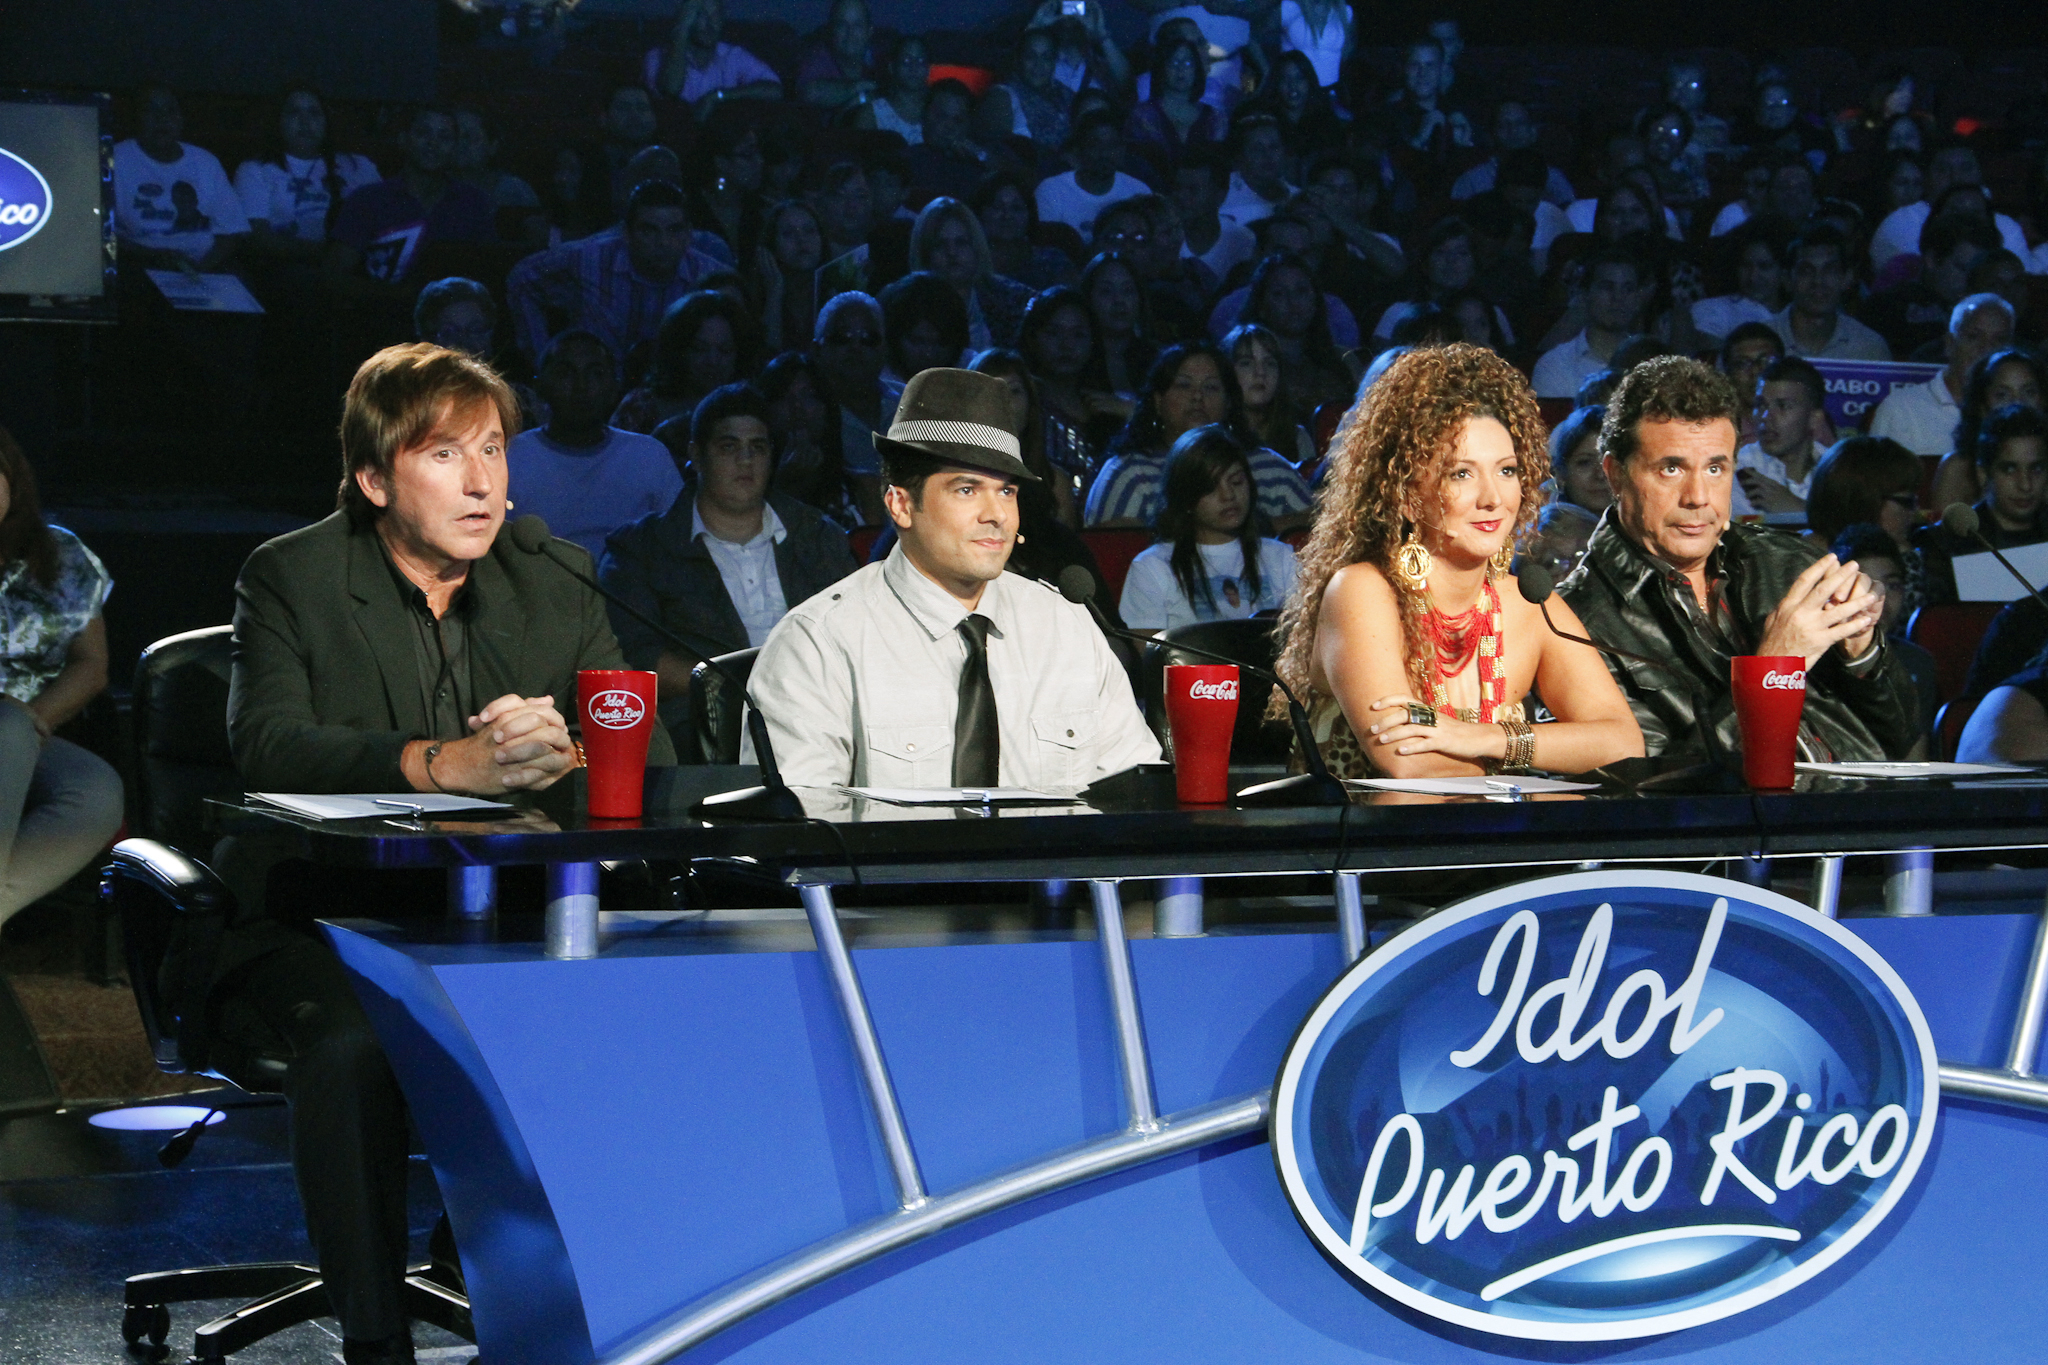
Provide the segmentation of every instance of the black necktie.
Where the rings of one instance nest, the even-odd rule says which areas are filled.
[[[996,703],[988,671],[986,641],[992,621],[978,614],[965,617],[957,627],[967,643],[967,654],[960,677],[955,726],[952,784],[958,787],[994,787],[999,781],[999,737]]]

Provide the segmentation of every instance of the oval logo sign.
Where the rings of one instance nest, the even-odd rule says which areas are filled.
[[[612,689],[599,692],[592,696],[588,704],[587,713],[590,720],[601,727],[612,729],[629,729],[638,725],[644,717],[645,711],[641,698],[628,690]]]
[[[1718,878],[1634,871],[1574,874],[1525,882],[1447,908],[1360,961],[1327,993],[1298,1031],[1276,1083],[1271,1134],[1278,1171],[1298,1218],[1334,1262],[1363,1283],[1405,1305],[1462,1327],[1529,1339],[1596,1342],[1672,1332],[1747,1310],[1807,1281],[1848,1252],[1888,1214],[1911,1183],[1931,1140],[1939,1095],[1936,1054],[1922,1014],[1897,974],[1855,936],[1786,897]]]
[[[0,252],[18,246],[39,232],[51,216],[53,201],[51,190],[43,176],[32,164],[13,152],[0,147]]]

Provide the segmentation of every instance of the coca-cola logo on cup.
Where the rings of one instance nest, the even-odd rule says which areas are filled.
[[[612,689],[597,693],[589,701],[587,711],[590,720],[601,727],[618,730],[633,728],[641,722],[645,713],[644,702],[630,690]]]
[[[1235,678],[1213,682],[1197,679],[1191,682],[1188,695],[1193,700],[1236,701],[1239,697],[1239,683]]]
[[[1786,672],[1772,670],[1765,673],[1759,686],[1766,690],[1805,691],[1805,672],[1801,670]]]

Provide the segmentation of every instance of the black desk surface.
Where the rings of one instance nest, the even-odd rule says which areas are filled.
[[[1982,779],[1858,780],[1803,774],[1792,792],[1760,793],[1723,781],[1644,791],[1632,785],[1660,767],[1639,759],[1592,791],[1498,799],[1362,792],[1345,808],[1242,809],[1182,806],[1155,799],[1048,806],[912,807],[864,800],[831,789],[799,789],[812,820],[801,824],[706,822],[687,813],[697,798],[751,783],[752,768],[687,767],[651,772],[646,813],[639,821],[598,820],[583,814],[581,775],[529,799],[516,817],[499,820],[362,820],[315,822],[273,811],[223,804],[214,811],[220,828],[295,828],[304,857],[329,865],[391,868],[743,856],[790,871],[797,881],[848,882],[850,858],[866,881],[946,881],[1388,870],[1633,860],[1692,861],[1736,856],[1882,852],[1913,847],[1944,849],[2048,847],[2048,774]],[[1272,774],[1234,773],[1233,790]]]

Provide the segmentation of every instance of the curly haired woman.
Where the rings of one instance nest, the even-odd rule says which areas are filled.
[[[1280,674],[1308,695],[1318,745],[1339,776],[1437,777],[1536,768],[1578,773],[1645,750],[1630,708],[1595,650],[1559,638],[1517,591],[1502,589],[1518,535],[1534,523],[1549,472],[1544,429],[1529,385],[1504,360],[1482,348],[1462,344],[1418,349],[1403,356],[1376,382],[1340,432],[1295,593],[1281,619]],[[1534,691],[1555,721],[1531,727],[1522,700]],[[1559,630],[1583,634],[1571,610],[1555,598],[1548,606]]]

